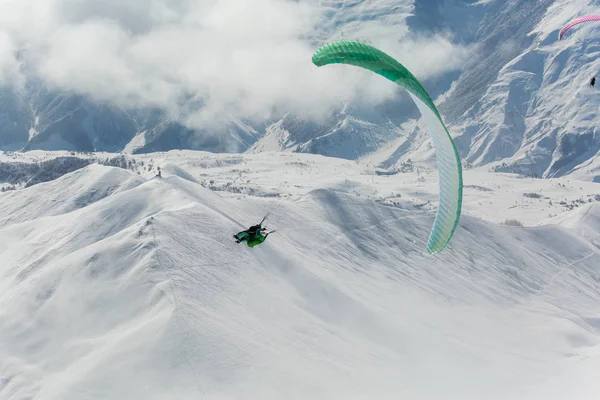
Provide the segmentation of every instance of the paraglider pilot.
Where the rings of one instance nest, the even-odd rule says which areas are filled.
[[[236,243],[241,243],[239,242],[245,241],[249,247],[253,247],[258,245],[264,242],[269,234],[276,231],[272,231],[265,234],[266,228],[261,226],[266,218],[266,216],[259,224],[252,226],[246,230],[233,235],[236,240]]]

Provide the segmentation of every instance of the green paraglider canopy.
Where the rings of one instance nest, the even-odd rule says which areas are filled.
[[[426,123],[435,148],[439,173],[439,206],[426,248],[430,254],[435,254],[444,249],[452,237],[460,218],[462,202],[462,172],[461,161],[455,145],[438,111],[429,95],[410,71],[397,61],[382,51],[364,43],[352,41],[339,41],[322,46],[312,56],[313,63],[319,67],[329,64],[347,64],[357,66],[374,72],[394,82],[398,85],[407,90],[419,109]]]

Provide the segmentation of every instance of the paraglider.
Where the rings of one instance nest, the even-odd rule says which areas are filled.
[[[563,36],[572,28],[577,25],[588,22],[600,22],[600,15],[587,15],[585,16],[581,16],[576,18],[561,29],[559,33],[559,40],[562,40]],[[591,78],[590,83],[591,88],[595,86],[596,79],[595,76]]]
[[[600,15],[585,15],[587,16],[582,16],[575,19],[562,28],[560,32],[559,33],[559,40],[561,40],[566,32],[570,30],[573,27],[582,23],[588,22],[599,21],[600,21]]]
[[[266,232],[266,227],[262,227],[262,224],[266,218],[265,216],[262,221],[258,224],[252,226],[246,230],[233,235],[236,240],[236,244],[245,241],[249,247],[254,247],[264,242],[269,234],[273,233],[276,231]]]
[[[462,196],[462,169],[461,162],[457,149],[432,100],[418,80],[400,63],[382,51],[364,43],[353,41],[339,41],[322,46],[312,55],[312,61],[317,67],[337,63],[353,65],[372,71],[388,79],[407,90],[409,94],[419,109],[426,123],[435,148],[439,174],[439,205],[432,229],[427,244],[427,249],[430,254],[435,254],[443,250],[450,240],[457,226],[461,214]]]

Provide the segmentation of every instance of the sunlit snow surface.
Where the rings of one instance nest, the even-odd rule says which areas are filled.
[[[129,170],[93,164],[46,183],[0,193],[0,399],[428,399],[597,399],[600,395],[600,221],[600,184],[569,179],[537,180],[473,170],[465,171],[464,212],[452,242],[440,255],[428,256],[425,247],[437,200],[437,174],[420,166],[387,176],[368,163],[291,153],[235,155],[177,151],[134,157],[137,166]],[[231,235],[258,221],[268,212],[267,227],[280,230],[255,249],[235,243]],[[1,162],[30,162],[56,157],[58,153],[33,152],[20,155],[0,154]],[[155,177],[159,165],[163,178]]]

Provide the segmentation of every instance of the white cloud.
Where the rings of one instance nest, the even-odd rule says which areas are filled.
[[[396,46],[389,45],[397,50],[397,59],[403,63],[418,79],[424,79],[439,76],[449,71],[460,69],[469,55],[469,48],[453,44],[447,35],[438,34],[430,37],[417,37],[413,40],[406,40],[397,42]],[[413,56],[417,53],[418,57]]]
[[[0,31],[0,85],[9,85],[14,86],[17,88],[21,88],[25,82],[25,78],[21,72],[21,64],[19,60],[17,60],[16,53],[17,55],[16,49],[10,37],[6,32]]]
[[[98,100],[113,102],[124,107],[159,106],[190,125],[205,125],[212,122],[221,122],[230,116],[263,119],[268,117],[274,109],[316,117],[325,114],[342,100],[350,100],[354,97],[379,102],[393,95],[397,89],[381,78],[368,76],[364,71],[344,66],[317,68],[311,62],[315,42],[306,38],[323,37],[323,32],[316,32],[326,17],[321,4],[286,0],[20,0],[4,4],[0,24],[0,85],[17,79],[20,64],[12,55],[15,49],[21,49],[25,64],[50,87],[82,93]],[[370,21],[375,45],[388,46],[384,49],[406,64],[421,79],[455,68],[466,54],[444,37],[399,41],[397,26]],[[199,110],[189,107],[189,103],[205,105]],[[370,28],[360,33],[368,38]]]

